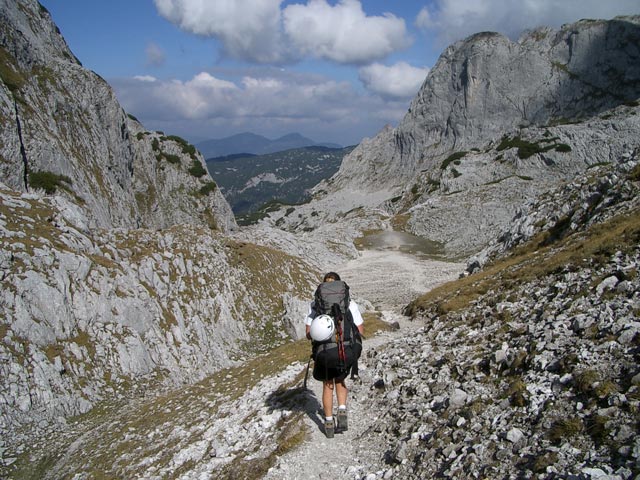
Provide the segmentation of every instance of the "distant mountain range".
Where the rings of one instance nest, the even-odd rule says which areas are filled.
[[[241,153],[263,155],[292,149],[313,146],[319,146],[331,148],[342,148],[342,145],[331,143],[318,143],[298,133],[292,133],[272,140],[260,135],[248,132],[246,132],[223,138],[206,140],[195,144],[196,148],[202,153],[205,159]]]
[[[329,178],[337,172],[344,156],[354,150],[354,146],[336,149],[322,146],[309,146],[262,155],[244,154],[235,154],[208,159],[206,163],[210,173],[241,223],[247,223],[260,216],[255,213],[273,203],[286,204],[290,205],[302,202],[309,199],[309,190],[323,180]]]

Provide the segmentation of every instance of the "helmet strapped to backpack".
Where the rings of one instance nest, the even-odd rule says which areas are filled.
[[[335,332],[335,324],[333,319],[328,315],[324,314],[318,316],[313,319],[310,328],[310,334],[312,339],[317,342],[324,342],[332,338]]]

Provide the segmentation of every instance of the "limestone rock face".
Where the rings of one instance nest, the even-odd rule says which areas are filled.
[[[83,68],[71,52],[45,9],[36,0],[0,0],[0,50],[2,58],[2,81],[0,85],[0,174],[7,187],[22,191],[44,188],[66,196],[84,209],[91,227],[143,227],[162,228],[181,223],[210,226],[226,232],[236,226],[231,210],[204,167],[204,160],[196,150],[181,139],[144,131],[141,125],[123,111],[109,85],[96,74]]]
[[[479,250],[509,223],[519,206],[596,164],[618,161],[639,145],[640,132],[637,107],[640,91],[640,17],[634,16],[605,21],[581,21],[556,30],[544,28],[526,33],[516,43],[496,33],[476,34],[447,48],[429,74],[401,123],[395,128],[387,127],[374,138],[366,140],[345,158],[338,173],[316,191],[353,190],[375,192],[390,189],[385,206],[394,213],[409,213],[408,230],[443,243],[450,254],[459,256]]]
[[[29,435],[44,434],[40,429],[63,418],[86,412],[101,400],[127,398],[134,391],[193,383],[216,371],[289,340],[299,338],[304,301],[312,291],[317,274],[307,263],[278,251],[236,240],[205,227],[182,225],[162,230],[138,229],[85,230],[88,220],[80,207],[64,197],[17,193],[0,184],[0,376],[0,429],[9,445],[21,442],[20,427],[28,426]],[[272,278],[267,283],[263,279],[267,270]]]
[[[147,130],[123,111],[109,85],[94,73],[84,69],[70,51],[46,10],[35,0],[0,0],[0,360],[0,429],[5,445],[19,445],[25,435],[48,435],[46,429],[68,417],[88,411],[101,400],[127,398],[136,390],[189,383],[298,335],[297,312],[317,276],[316,270],[296,257],[228,237],[237,226],[230,208],[205,168],[201,154],[181,138]],[[270,285],[261,281],[266,268],[278,279]]]
[[[377,138],[365,143],[361,149],[367,151],[370,143],[383,143],[387,149],[385,162],[381,162],[382,150],[379,146],[367,157],[357,150],[351,154],[339,174],[345,176],[359,168],[380,182],[411,179],[418,169],[439,167],[441,162],[449,153],[484,146],[517,128],[548,125],[589,118],[623,103],[637,100],[640,92],[640,52],[637,45],[640,40],[640,17],[635,16],[608,21],[584,21],[564,26],[560,31],[544,28],[527,33],[516,43],[497,33],[479,33],[448,47],[439,58],[397,129],[384,129]],[[385,164],[391,178],[373,174],[371,169],[362,166]]]
[[[439,166],[437,153],[446,154],[451,150],[466,150],[499,138],[516,127],[543,126],[589,118],[621,104],[638,98],[640,85],[639,51],[637,47],[640,36],[640,16],[609,21],[584,21],[566,26],[559,31],[543,28],[523,35],[517,43],[498,34],[481,32],[453,45],[444,52],[398,128],[397,142],[400,156],[410,159],[407,164],[428,167]],[[425,147],[438,144],[436,148],[425,152]]]
[[[519,208],[510,225],[485,248],[468,260],[468,270],[471,274],[490,260],[500,257],[545,231],[553,232],[548,235],[552,238],[561,238],[597,223],[602,222],[616,215],[628,215],[640,205],[638,194],[637,175],[640,163],[640,148],[622,158],[617,163],[597,166],[539,199],[528,203]]]

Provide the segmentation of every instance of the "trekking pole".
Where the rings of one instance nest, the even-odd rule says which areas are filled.
[[[306,371],[303,384],[303,388],[306,389],[307,387],[307,382],[309,370],[310,363],[312,358],[312,354],[309,358],[306,369]]]

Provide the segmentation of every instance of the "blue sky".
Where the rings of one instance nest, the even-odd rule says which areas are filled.
[[[193,142],[249,131],[272,138],[296,131],[317,141],[356,144],[364,137],[373,137],[385,124],[397,125],[444,47],[477,31],[498,31],[515,40],[523,30],[542,25],[555,27],[584,18],[612,18],[617,15],[640,14],[639,0],[532,0],[520,1],[498,0],[336,0],[121,0],[99,1],[75,0],[40,0],[51,14],[70,47],[83,65],[99,74],[113,86],[124,109],[138,118],[148,129],[179,135]]]

